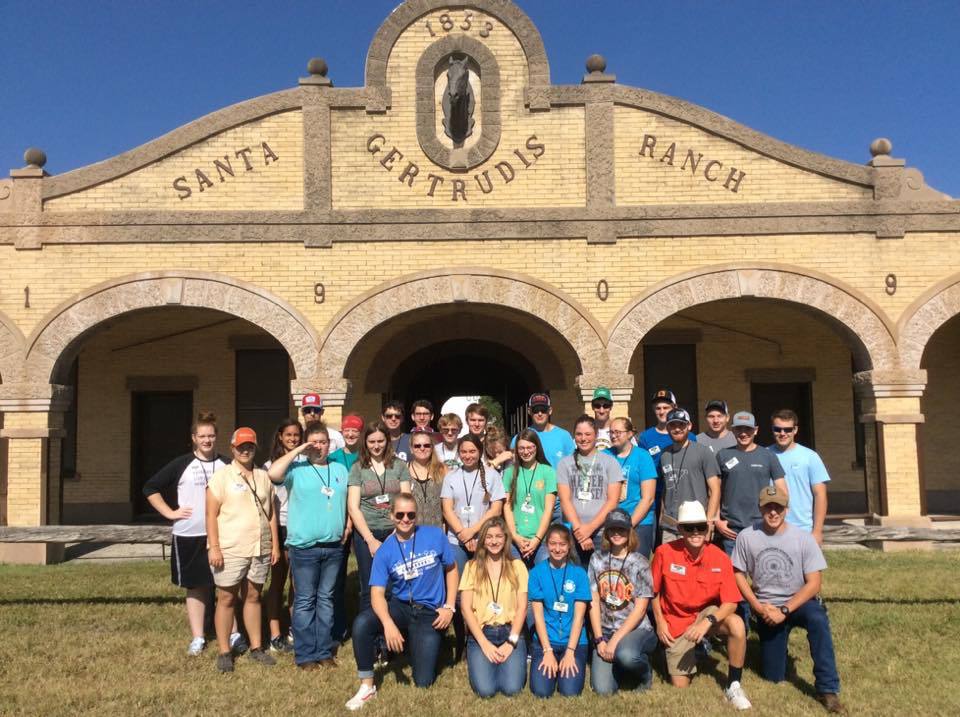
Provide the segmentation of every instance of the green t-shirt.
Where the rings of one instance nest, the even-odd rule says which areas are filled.
[[[349,472],[348,486],[359,486],[361,490],[360,508],[368,527],[372,530],[391,530],[395,527],[390,519],[390,502],[377,502],[376,496],[385,495],[392,497],[400,492],[400,482],[409,480],[406,462],[395,460],[392,465],[386,468],[382,476],[378,476],[372,468],[363,468],[360,462],[355,463]]]
[[[511,505],[517,530],[522,537],[530,539],[537,534],[545,507],[545,499],[548,494],[557,492],[557,483],[555,470],[548,464],[538,464],[532,469],[526,469],[516,465],[508,468],[503,477],[504,489],[511,494]],[[518,470],[519,478],[515,490],[513,486]]]
[[[346,467],[347,471],[348,471],[352,468],[354,463],[359,459],[359,452],[348,453],[343,447],[331,453],[328,459],[331,462],[338,463]]]

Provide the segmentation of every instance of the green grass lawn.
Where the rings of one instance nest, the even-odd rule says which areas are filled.
[[[285,655],[276,668],[262,668],[240,657],[234,675],[221,676],[214,671],[215,649],[211,645],[200,659],[185,656],[188,638],[181,592],[169,584],[169,566],[158,561],[116,565],[72,564],[47,567],[0,566],[0,714],[71,715],[82,713],[125,715],[177,714],[346,714],[343,704],[357,688],[350,644],[342,652],[338,671],[301,673]],[[851,715],[960,715],[960,608],[960,551],[887,554],[845,551],[831,553],[823,591],[829,607],[843,688],[842,697]],[[409,684],[409,668],[383,675],[380,695],[362,711],[368,715],[439,715],[502,716],[505,711],[548,709],[551,715],[668,713],[708,715],[727,711],[718,682],[727,669],[724,657],[714,652],[720,663],[705,671],[688,691],[676,691],[658,677],[650,693],[599,698],[586,689],[581,699],[555,698],[544,704],[530,695],[481,701],[470,692],[465,663],[444,667],[434,688],[420,691]],[[790,653],[796,657],[796,679],[778,686],[763,683],[755,671],[755,635],[752,639],[743,683],[758,715],[809,715],[823,712],[813,699],[812,668],[803,631],[793,631]]]

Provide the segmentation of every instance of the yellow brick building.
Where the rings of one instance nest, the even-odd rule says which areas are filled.
[[[546,388],[554,398],[556,423],[570,424],[599,385],[611,387],[618,412],[645,424],[649,393],[668,384],[700,422],[705,400],[724,397],[733,410],[753,408],[763,424],[771,408],[790,406],[802,415],[799,440],[818,449],[831,473],[831,513],[863,514],[895,524],[923,524],[930,515],[960,511],[960,488],[943,449],[960,389],[960,204],[925,185],[921,173],[892,156],[887,140],[874,141],[864,166],[839,161],[783,143],[683,100],[620,85],[595,55],[580,86],[553,85],[542,41],[530,18],[508,0],[481,0],[454,6],[432,0],[407,0],[377,30],[368,52],[364,88],[336,88],[320,60],[295,87],[223,109],[112,159],[55,177],[45,174],[43,152],[29,151],[26,166],[0,182],[0,255],[6,279],[0,289],[0,519],[11,526],[130,521],[146,512],[139,489],[156,464],[188,449],[191,418],[203,407],[220,415],[222,450],[235,424],[253,424],[264,434],[310,390],[322,394],[332,424],[349,410],[373,419],[384,400],[490,393],[517,422],[526,394]],[[56,558],[52,547],[0,546],[0,558],[42,561]],[[445,96],[455,84],[455,65],[465,68],[470,94]]]

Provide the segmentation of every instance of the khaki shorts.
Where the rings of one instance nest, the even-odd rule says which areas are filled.
[[[232,587],[241,583],[245,578],[255,584],[262,585],[266,581],[270,568],[270,554],[256,557],[236,557],[227,555],[223,556],[224,566],[219,569],[213,569],[213,577],[215,585],[222,588]]]
[[[665,648],[668,673],[672,675],[680,676],[697,674],[695,643],[681,636],[676,639],[673,645]],[[697,620],[717,612],[717,606],[709,606],[697,614]],[[718,627],[714,626],[707,632],[707,636],[712,636]]]

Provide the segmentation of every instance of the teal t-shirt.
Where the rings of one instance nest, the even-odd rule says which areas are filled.
[[[548,559],[536,565],[530,572],[528,580],[528,595],[530,601],[539,601],[543,603],[545,625],[547,629],[548,638],[552,647],[565,647],[570,636],[574,618],[574,603],[578,601],[591,602],[592,595],[587,573],[582,567],[568,562],[561,568],[554,568]],[[587,644],[586,630],[582,625],[577,645]],[[556,610],[558,602],[568,606],[566,610]],[[539,637],[535,635],[535,639],[539,642]]]
[[[524,538],[531,538],[537,533],[545,507],[546,495],[557,492],[556,471],[549,465],[539,463],[532,469],[526,469],[518,465],[512,466],[505,471],[503,481],[505,491],[511,494],[511,506],[518,533]],[[519,470],[519,481],[515,478]]]
[[[287,469],[283,485],[288,490],[287,546],[294,548],[308,548],[318,543],[327,543],[341,540],[345,529],[347,497],[347,469],[340,463],[327,463],[323,465],[302,462],[291,464]]]
[[[348,453],[345,449],[341,448],[331,453],[328,459],[331,462],[335,462],[345,466],[348,472],[359,458],[359,452]]]

